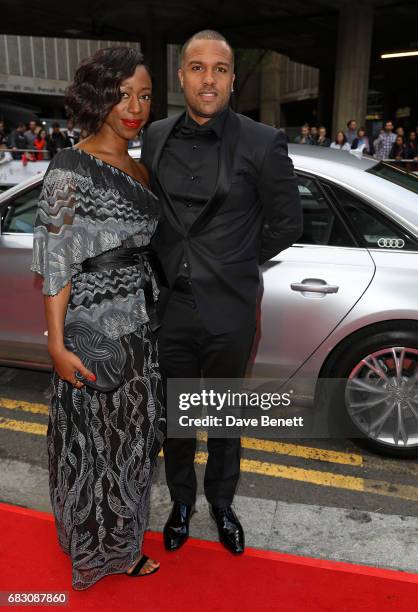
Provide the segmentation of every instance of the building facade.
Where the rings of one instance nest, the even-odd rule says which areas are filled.
[[[93,54],[96,50],[112,46],[130,46],[136,48],[141,48],[140,42],[129,42],[102,40],[91,40],[26,36],[0,35],[0,118],[13,125],[19,121],[26,121],[30,118],[65,120],[63,101],[65,90],[71,81],[77,66],[81,60]],[[178,51],[175,45],[167,45],[169,95],[168,93],[169,113],[174,113],[183,107],[183,98],[177,82],[177,73]]]

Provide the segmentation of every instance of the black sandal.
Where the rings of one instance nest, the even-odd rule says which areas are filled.
[[[144,554],[139,560],[131,572],[125,572],[126,575],[130,577],[141,577],[150,575],[154,573],[160,569],[160,565],[159,565],[150,571],[144,574],[139,574],[140,570],[144,567],[145,563],[148,561],[149,557]]]

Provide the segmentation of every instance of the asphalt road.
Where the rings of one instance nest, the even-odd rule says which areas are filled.
[[[416,461],[390,459],[369,453],[350,440],[267,440],[243,438],[242,475],[237,493],[241,496],[294,503],[308,504],[362,511],[418,517],[418,465]],[[8,368],[0,368],[0,463],[9,460],[16,460],[47,469],[46,433],[50,375],[46,373]],[[203,438],[199,443],[196,459],[196,468],[201,484],[206,458],[205,442]],[[156,480],[161,485],[165,484],[163,460],[160,456]]]

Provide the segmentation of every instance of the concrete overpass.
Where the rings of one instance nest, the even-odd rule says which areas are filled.
[[[2,0],[1,33],[53,37],[140,41],[148,61],[152,66],[155,85],[154,113],[158,117],[165,116],[167,108],[167,72],[166,43],[180,44],[193,33],[203,28],[213,28],[223,33],[235,48],[263,48],[277,51],[288,56],[293,60],[318,67],[320,71],[318,114],[319,124],[332,116],[334,127],[343,125],[348,118],[356,117],[361,123],[365,118],[370,70],[379,60],[381,52],[396,49],[418,48],[418,0],[262,0],[252,1],[220,0],[187,2],[180,0],[124,0],[118,3],[105,0],[87,3],[83,0],[73,0],[67,3],[58,3],[54,0],[39,0],[35,3],[24,0]],[[390,59],[384,71],[384,79],[395,86],[406,65],[418,68],[417,58],[395,64]],[[417,89],[411,76],[410,87]],[[409,76],[410,67],[405,73],[405,79]]]

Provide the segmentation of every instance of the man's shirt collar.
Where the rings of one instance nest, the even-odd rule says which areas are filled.
[[[195,120],[191,118],[189,114],[186,112],[184,123],[187,127],[191,127],[197,130],[201,129],[206,131],[209,130],[213,130],[217,137],[220,139],[222,135],[226,118],[229,110],[229,105],[221,111],[216,115],[202,125],[198,124]]]

